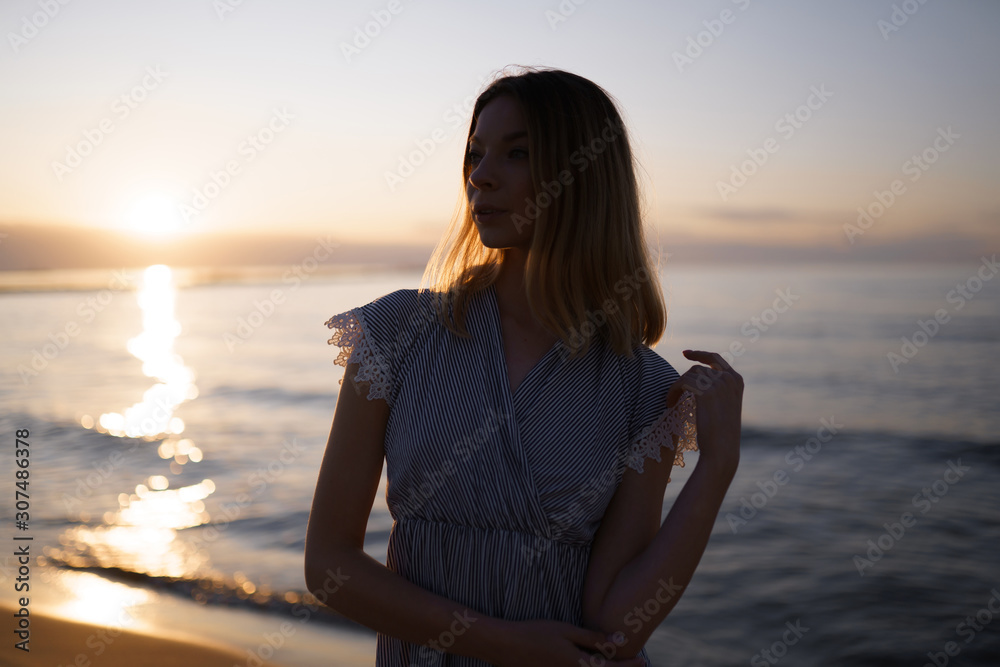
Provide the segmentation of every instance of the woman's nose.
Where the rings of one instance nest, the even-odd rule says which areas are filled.
[[[480,190],[492,187],[495,183],[495,176],[492,171],[492,163],[489,158],[483,157],[478,164],[473,167],[469,175],[469,181],[472,186]]]

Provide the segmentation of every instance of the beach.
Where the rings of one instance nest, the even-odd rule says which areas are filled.
[[[25,291],[0,294],[3,411],[0,432],[30,443],[29,525],[17,535],[31,545],[31,658],[12,648],[14,616],[7,616],[2,664],[67,666],[75,663],[155,665],[151,660],[250,667],[351,667],[375,663],[375,633],[311,603],[302,572],[306,525],[342,374],[324,322],[331,316],[419,282],[419,274],[393,272],[313,279],[294,290],[279,283],[181,285],[173,274],[156,268],[141,291]],[[746,381],[740,466],[717,518],[709,545],[684,596],[646,644],[653,664],[733,665],[783,651],[795,666],[920,664],[959,641],[962,664],[1000,664],[1000,619],[990,609],[1000,537],[996,477],[1000,469],[995,359],[1000,350],[1000,296],[991,285],[957,306],[946,296],[979,270],[976,262],[949,267],[746,267],[677,269],[662,276],[670,311],[666,333],[655,351],[684,371],[683,348],[726,351]],[[364,551],[384,564],[392,527],[383,475],[366,528]],[[15,606],[16,556],[0,559],[0,604]],[[673,474],[662,503],[665,517],[698,460],[693,454]],[[949,311],[932,336],[915,333],[944,307]],[[12,500],[0,507],[0,523],[14,527],[17,508]],[[261,300],[282,288],[282,299],[264,318]],[[101,628],[120,632],[98,657]],[[984,629],[970,636],[962,621],[969,616]]]
[[[15,667],[62,666],[86,667],[97,662],[104,667],[210,667],[230,667],[245,660],[243,654],[234,648],[218,644],[214,645],[201,638],[172,635],[156,636],[111,626],[94,625],[62,619],[49,615],[34,613],[31,617],[31,634],[28,652],[5,646],[5,664]],[[8,620],[16,610],[7,604],[0,604],[0,614]],[[271,667],[274,663],[262,662],[259,667]]]
[[[5,640],[0,665],[16,667],[118,667],[166,667],[174,665],[188,667],[357,667],[373,665],[375,634],[364,629],[339,627],[318,613],[306,617],[278,616],[228,605],[203,605],[151,582],[137,585],[118,574],[98,574],[45,565],[31,564],[31,595],[28,601],[29,653],[13,647],[21,639]],[[3,633],[13,637],[20,603],[5,589],[0,596],[0,614],[5,619]]]

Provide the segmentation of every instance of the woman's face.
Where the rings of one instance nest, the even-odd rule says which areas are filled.
[[[529,162],[527,129],[522,111],[514,98],[508,95],[501,95],[485,105],[479,115],[474,133],[467,147],[470,172],[466,186],[469,205],[483,244],[492,248],[529,247],[534,228],[533,219],[525,215],[527,205],[534,202],[535,195]],[[481,209],[495,209],[496,213],[481,213]]]

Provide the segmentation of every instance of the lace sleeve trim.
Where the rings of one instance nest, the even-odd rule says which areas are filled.
[[[359,363],[359,369],[355,377],[354,387],[356,392],[361,395],[360,383],[369,382],[368,400],[372,400],[380,398],[388,401],[391,384],[391,375],[388,362],[368,341],[363,331],[360,315],[355,315],[354,310],[334,316],[325,323],[327,327],[334,330],[333,336],[328,340],[328,344],[339,346],[341,349],[334,363],[346,368],[348,364]],[[343,377],[338,384],[343,382]]]
[[[628,466],[640,473],[644,471],[644,460],[648,457],[654,458],[657,462],[661,462],[660,447],[667,447],[674,450],[673,435],[678,435],[675,464],[684,468],[683,451],[697,451],[696,417],[694,395],[689,391],[684,391],[678,401],[673,407],[666,410],[660,418],[646,429],[632,445],[626,462]]]

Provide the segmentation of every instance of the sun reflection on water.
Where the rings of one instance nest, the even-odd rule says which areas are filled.
[[[69,595],[67,599],[52,610],[55,615],[72,620],[98,625],[136,629],[142,628],[145,624],[141,618],[143,606],[150,603],[154,598],[150,593],[119,583],[109,581],[92,573],[82,572],[66,572],[61,575],[59,585],[68,589]]]
[[[79,525],[66,531],[60,538],[65,548],[52,551],[49,555],[72,566],[118,567],[155,576],[181,577],[191,575],[205,563],[206,558],[177,540],[177,530],[202,525],[210,520],[203,500],[216,490],[212,479],[176,488],[170,488],[170,478],[163,474],[153,474],[135,486],[133,492],[118,494],[118,510],[105,512],[99,525]],[[127,341],[127,350],[143,362],[142,373],[159,381],[144,393],[142,401],[120,413],[104,413],[96,421],[87,414],[81,420],[81,425],[113,436],[135,438],[151,441],[166,436],[157,447],[159,458],[170,461],[170,475],[181,474],[184,464],[201,462],[204,452],[189,438],[175,438],[184,431],[184,422],[173,414],[182,402],[198,397],[193,372],[174,351],[174,342],[182,328],[174,316],[176,290],[171,269],[163,264],[146,267],[137,297],[143,316],[143,332]]]
[[[172,416],[179,403],[198,397],[193,372],[173,350],[174,341],[182,329],[174,316],[176,290],[171,269],[163,264],[146,267],[138,294],[138,302],[143,314],[143,332],[128,341],[127,350],[143,362],[142,373],[160,381],[144,393],[143,400],[129,408],[123,413],[103,413],[98,420],[99,427],[112,435],[130,437],[153,437],[163,434],[180,434],[183,430],[183,421]]]

